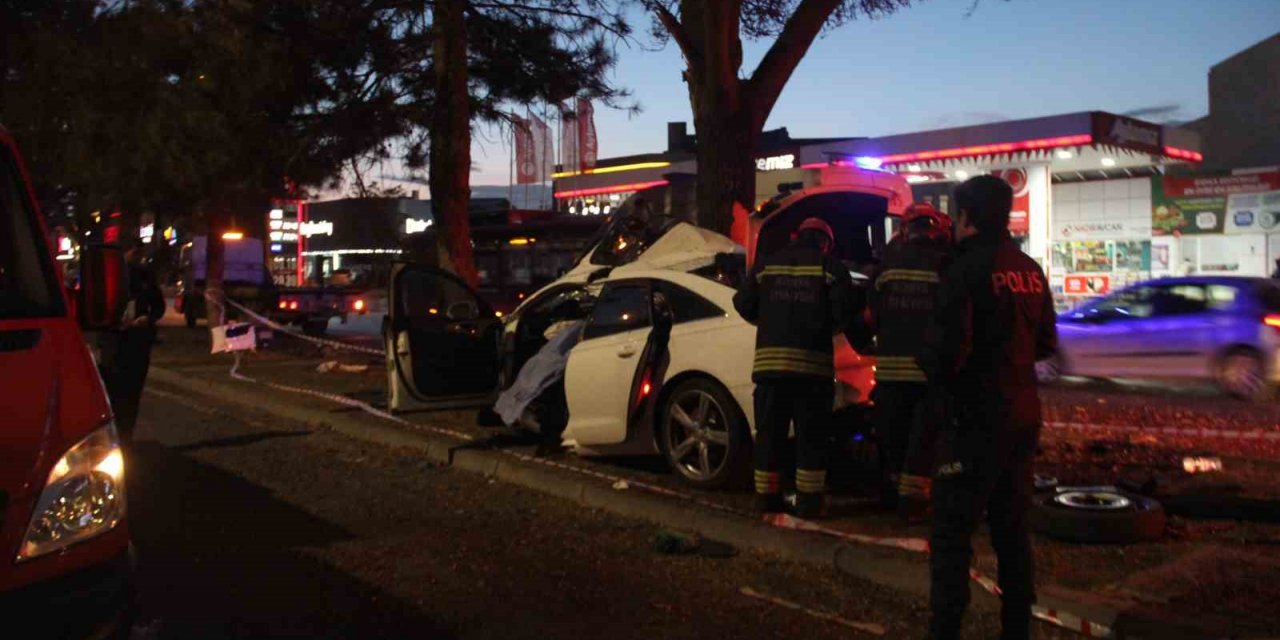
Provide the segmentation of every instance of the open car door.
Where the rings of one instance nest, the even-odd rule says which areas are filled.
[[[498,380],[501,321],[491,307],[460,279],[445,271],[421,265],[398,263],[392,269],[388,313],[384,328],[388,366],[389,409],[399,411],[484,405],[492,400]]]

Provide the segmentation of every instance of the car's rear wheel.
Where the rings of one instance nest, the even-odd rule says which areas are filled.
[[[751,451],[750,435],[745,418],[735,402],[724,389],[710,380],[698,378],[680,383],[666,398],[660,416],[659,447],[668,462],[684,481],[701,488],[722,488],[745,480],[750,469]]]
[[[1242,348],[1232,350],[1222,357],[1217,368],[1217,383],[1220,389],[1231,396],[1248,400],[1263,400],[1271,395],[1271,390],[1266,378],[1265,366],[1259,354],[1251,349]]]

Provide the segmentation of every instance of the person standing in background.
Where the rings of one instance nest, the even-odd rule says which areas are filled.
[[[135,238],[123,242],[128,269],[128,302],[121,326],[104,332],[100,335],[101,359],[99,366],[115,417],[116,426],[123,442],[130,443],[137,419],[141,397],[149,368],[151,350],[156,338],[156,325],[165,313],[165,301],[152,267],[146,263],[142,249]]]

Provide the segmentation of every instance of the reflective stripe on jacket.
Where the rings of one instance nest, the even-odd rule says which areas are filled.
[[[869,296],[877,340],[876,380],[883,382],[926,382],[925,374],[915,360],[922,350],[926,332],[932,319],[941,273],[949,257],[949,251],[945,246],[927,239],[897,240],[887,248]]]
[[[770,255],[760,258],[734,298],[734,305],[743,318],[757,326],[756,351],[753,369],[753,380],[802,377],[831,379],[834,375],[833,336],[853,322],[857,312],[851,276],[842,264],[815,249],[793,244]]]

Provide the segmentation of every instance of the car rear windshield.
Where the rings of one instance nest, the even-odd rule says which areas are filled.
[[[39,230],[14,158],[5,146],[0,145],[0,319],[46,317],[55,317],[63,314],[62,298],[47,258],[48,244]]]

